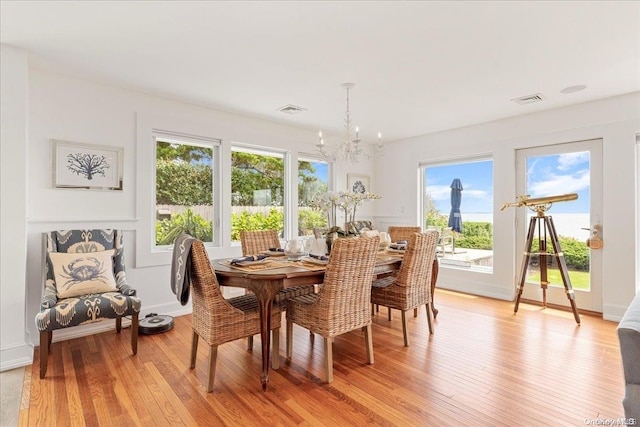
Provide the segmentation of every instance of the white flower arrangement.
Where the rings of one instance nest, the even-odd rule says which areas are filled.
[[[329,192],[325,193],[311,203],[312,207],[323,210],[327,216],[327,220],[329,227],[329,232],[338,232],[342,229],[337,224],[337,214],[338,210],[343,211],[345,223],[355,221],[357,208],[361,205],[362,201],[367,200],[376,200],[382,197],[370,192],[361,192],[363,193],[339,191],[341,192]]]

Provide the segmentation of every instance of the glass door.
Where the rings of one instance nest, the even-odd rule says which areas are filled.
[[[567,265],[568,275],[576,297],[576,303],[579,309],[602,312],[602,249],[588,248],[587,238],[594,238],[593,230],[598,229],[598,237],[602,236],[602,140],[583,141],[517,150],[517,194],[537,198],[574,193],[579,197],[575,200],[554,202],[546,213],[552,220]],[[544,221],[536,221],[542,228],[537,227],[531,248],[526,248],[526,237],[532,217],[537,215],[527,207],[517,207],[516,243],[518,255],[529,249],[533,253],[527,267],[526,281],[522,298],[542,302],[543,295],[540,262],[547,262],[547,303],[569,307],[556,256],[539,256],[539,242],[547,240],[547,253],[553,253],[553,246],[548,231],[545,237]],[[519,257],[517,276],[519,281],[521,260]]]

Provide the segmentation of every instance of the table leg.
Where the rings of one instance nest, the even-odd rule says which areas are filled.
[[[278,291],[282,286],[282,282],[277,281],[261,280],[255,282],[255,285],[249,288],[256,296],[258,300],[260,309],[260,333],[261,337],[262,367],[261,381],[263,391],[267,390],[269,379],[270,355],[270,338],[272,307],[275,296]]]
[[[434,305],[434,294],[437,280],[439,271],[439,263],[437,259],[435,256],[432,267],[431,286],[431,307],[433,314],[434,319],[437,316],[438,312]]]

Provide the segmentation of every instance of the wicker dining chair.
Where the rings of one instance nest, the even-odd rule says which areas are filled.
[[[414,233],[408,240],[407,248],[402,261],[399,271],[393,275],[376,280],[372,283],[371,298],[371,303],[400,310],[402,314],[404,345],[409,346],[408,326],[406,312],[424,305],[426,309],[429,333],[433,335],[433,314],[431,310],[431,278],[433,262],[435,256],[438,233],[434,231],[428,231],[424,233]]]
[[[397,242],[403,240],[408,240],[415,233],[421,232],[421,226],[388,226],[388,233],[392,242]]]
[[[410,236],[417,232],[421,232],[421,226],[388,226],[388,233],[392,242],[396,242],[405,240],[409,240]],[[390,322],[392,317],[391,312],[391,307],[388,310],[388,319]],[[414,317],[417,317],[417,308],[414,311]]]
[[[323,286],[318,293],[297,297],[287,300],[286,317],[286,343],[287,359],[292,357],[293,322],[322,336],[325,344],[325,361],[326,379],[328,383],[333,382],[333,355],[332,346],[334,337],[356,329],[364,329],[366,350],[368,364],[374,364],[371,325],[371,315],[369,308],[371,289],[377,249],[379,244],[379,237],[370,238],[336,239],[326,269]]]
[[[209,360],[208,377],[206,389],[208,393],[213,390],[218,346],[227,342],[255,335],[260,333],[260,314],[258,301],[255,295],[249,294],[228,299],[223,296],[213,268],[209,260],[203,243],[197,239],[192,242],[190,250],[191,264],[190,281],[192,300],[192,338],[190,368],[195,369],[199,336],[209,345]],[[279,341],[279,332],[281,324],[282,310],[274,304],[271,318],[272,340],[272,364],[276,367],[279,363],[274,362],[274,358],[278,357]]]

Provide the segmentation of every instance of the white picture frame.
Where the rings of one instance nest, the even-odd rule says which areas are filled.
[[[348,173],[347,176],[347,191],[352,192],[360,193],[371,192],[370,183],[370,176],[362,174]]]
[[[121,191],[123,187],[123,147],[88,144],[57,140],[51,140],[52,160],[52,184],[54,188]]]

